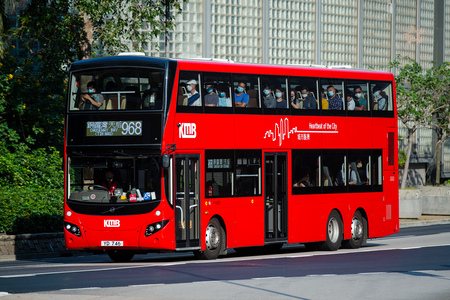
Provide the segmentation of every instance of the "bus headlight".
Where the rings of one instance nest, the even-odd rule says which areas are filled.
[[[145,234],[146,237],[150,236],[154,234],[163,228],[169,221],[170,220],[164,220],[162,221],[150,224],[146,227]]]
[[[64,222],[64,226],[66,230],[67,231],[72,234],[78,237],[82,236],[81,235],[81,231],[80,228],[76,225],[66,222]]]

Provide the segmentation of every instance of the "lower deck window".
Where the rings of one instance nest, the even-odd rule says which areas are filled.
[[[206,158],[206,171],[205,175],[206,197],[220,197],[261,195],[261,150],[207,150],[205,154]]]
[[[292,150],[292,194],[318,193],[353,192],[361,192],[382,191],[382,150],[331,150],[310,149],[306,150]]]

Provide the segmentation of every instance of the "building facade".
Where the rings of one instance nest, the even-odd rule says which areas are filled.
[[[418,61],[426,68],[432,67],[433,61],[450,61],[450,0],[274,0],[191,0],[183,5],[183,13],[176,18],[177,27],[171,32],[168,53],[171,58],[191,58],[206,57],[232,60],[236,62],[274,64],[296,64],[349,65],[355,68],[372,68],[389,71],[388,63],[399,55],[407,56]],[[145,46],[147,55],[156,56],[166,56],[164,38],[161,36],[159,51],[149,45]]]
[[[396,72],[388,67],[390,61],[407,56],[419,62],[425,70],[431,68],[434,62],[439,64],[445,61],[450,61],[450,0],[254,0],[191,0],[183,5],[183,13],[177,17],[177,26],[171,34],[167,53],[163,36],[159,43],[159,51],[148,45],[145,50],[148,56],[168,56],[174,58],[197,58],[202,57],[232,60],[236,62],[272,64],[282,65],[288,64],[348,65],[354,68],[373,69]],[[432,129],[420,129],[415,135],[411,158],[411,170],[408,175],[408,185],[425,185],[432,175],[436,138]],[[441,177],[450,179],[450,139],[443,145]],[[406,152],[407,140],[402,138],[399,142],[399,149]],[[399,121],[399,136],[406,137],[406,130]]]

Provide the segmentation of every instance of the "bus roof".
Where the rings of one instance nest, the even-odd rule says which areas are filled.
[[[122,54],[119,56],[115,56],[96,58],[74,62],[69,70],[74,71],[89,68],[116,67],[130,67],[141,66],[165,68],[169,62],[177,64],[181,70],[186,70],[214,72],[218,70],[222,72],[254,73],[261,74],[274,75],[320,77],[328,77],[362,79],[394,80],[392,73],[374,70],[352,69],[347,66],[298,65],[271,65],[248,63],[230,63],[231,61],[201,58],[195,59],[183,59],[159,58],[137,55],[128,55]]]

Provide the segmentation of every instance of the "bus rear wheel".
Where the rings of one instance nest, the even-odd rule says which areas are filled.
[[[326,242],[319,242],[319,249],[322,250],[334,251],[338,249],[341,245],[343,238],[343,227],[341,218],[339,214],[336,210],[332,210],[330,214],[327,221],[326,234]]]
[[[108,250],[107,253],[111,260],[112,260],[115,262],[128,262],[134,257],[134,253],[132,251],[122,250]]]
[[[205,239],[206,247],[205,251],[200,251],[196,253],[196,257],[209,260],[215,259],[219,256],[224,245],[225,237],[225,232],[217,218],[212,218],[209,222],[206,230]]]
[[[355,249],[359,248],[363,245],[365,244],[367,237],[367,221],[362,215],[360,211],[356,211],[353,217],[352,222],[352,228],[351,232],[353,237],[349,240],[345,240],[343,243],[343,247],[346,248]]]

